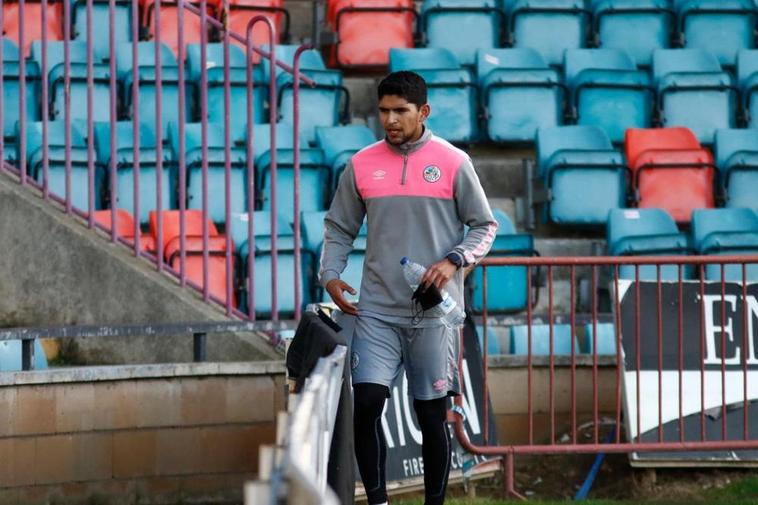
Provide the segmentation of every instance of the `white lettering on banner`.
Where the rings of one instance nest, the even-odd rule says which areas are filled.
[[[469,369],[466,360],[463,360],[462,367],[463,369],[464,383],[463,409],[466,416],[466,420],[473,434],[477,435],[481,433],[481,430],[477,411],[472,382],[470,378]]]
[[[422,433],[416,426],[413,420],[410,409],[410,401],[408,393],[408,381],[406,376],[404,374],[402,382],[403,398],[402,397],[403,410],[410,434],[413,439],[418,445],[422,445]]]
[[[758,352],[756,352],[756,334],[754,325],[754,321],[758,318],[758,300],[753,296],[749,296],[747,299],[748,313],[748,332],[747,336],[749,344],[749,351],[747,364],[758,364]]]
[[[423,457],[416,458],[403,459],[403,469],[405,477],[419,476],[424,474],[424,468]]]
[[[388,448],[394,448],[395,445],[391,433],[386,417],[387,409],[387,402],[386,402],[382,413],[381,420],[382,428],[384,433]]]
[[[703,300],[705,323],[706,356],[704,361],[704,365],[720,365],[722,357],[717,350],[721,340],[722,322],[715,323],[715,315],[718,314],[720,319],[722,307],[720,303],[722,299],[722,295],[704,295]],[[727,342],[733,345],[733,355],[724,356],[725,365],[739,365],[742,361],[742,353],[743,337],[734,335],[733,321],[735,317],[743,317],[743,312],[736,309],[738,299],[736,295],[725,295],[723,299],[727,306],[725,312],[727,318],[723,322],[723,330]],[[756,355],[754,321],[758,315],[758,300],[753,296],[749,296],[745,299],[748,321],[747,335],[748,341],[748,364],[758,364],[758,355]],[[698,299],[702,298],[698,294]]]
[[[406,444],[404,425],[402,419],[402,412],[400,406],[400,402],[399,395],[395,394],[394,393],[393,397],[395,416],[396,420],[396,424],[398,431],[398,438],[400,446],[405,446]]]

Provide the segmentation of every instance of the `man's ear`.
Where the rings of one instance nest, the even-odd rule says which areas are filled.
[[[424,122],[429,116],[431,112],[431,108],[429,104],[428,103],[423,105],[419,108],[420,114],[420,122]]]

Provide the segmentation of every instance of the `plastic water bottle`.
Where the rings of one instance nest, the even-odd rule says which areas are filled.
[[[452,329],[462,326],[465,320],[465,313],[449,293],[444,289],[439,291],[443,301],[426,313],[431,317],[440,318],[445,326]],[[426,271],[425,267],[409,260],[407,257],[403,257],[400,262],[402,266],[405,280],[414,292],[418,287]]]

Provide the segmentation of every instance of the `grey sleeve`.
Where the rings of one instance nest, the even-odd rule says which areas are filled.
[[[459,217],[463,223],[469,227],[463,241],[451,251],[460,255],[465,266],[477,263],[487,255],[493,243],[498,225],[494,217],[483,189],[471,161],[467,158],[460,167],[456,176],[454,195]]]
[[[329,210],[324,220],[325,229],[319,268],[319,281],[324,288],[329,281],[339,278],[347,264],[347,257],[353,248],[353,242],[358,233],[363,222],[366,211],[364,202],[357,190],[352,163],[349,162],[340,178],[337,189]]]

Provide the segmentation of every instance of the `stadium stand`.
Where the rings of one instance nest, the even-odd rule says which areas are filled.
[[[572,335],[573,331],[570,324],[532,324],[531,329],[531,355],[551,355],[551,348],[554,355],[572,355],[572,339],[575,353],[579,355],[580,349],[576,337]],[[529,354],[529,325],[513,325],[511,329],[511,354],[525,356]]]
[[[629,128],[646,128],[651,127],[653,95],[649,77],[646,72],[638,70],[633,60],[624,51],[611,49],[570,49],[565,51],[564,68],[566,83],[572,94],[572,116],[579,125],[595,125],[603,129],[613,143],[623,143],[625,130]]]
[[[109,2],[101,0],[92,2],[92,11],[93,55],[98,59],[105,60],[109,58],[110,52],[109,42],[110,38],[110,29]],[[132,9],[130,0],[114,0],[114,40],[117,45],[124,42],[130,42],[132,38]],[[71,13],[72,19],[72,37],[77,40],[87,42],[87,19],[86,0],[73,0]]]
[[[586,354],[594,354],[594,347],[593,342],[597,341],[597,355],[617,355],[615,327],[613,323],[596,323],[598,337],[594,338],[594,328],[593,324],[584,324],[584,341],[583,349]]]
[[[336,189],[339,178],[352,155],[376,141],[375,135],[368,127],[361,125],[348,125],[332,127],[316,127],[316,144],[324,153],[324,162],[331,170],[331,180],[330,189]]]
[[[615,151],[609,139],[601,128],[594,126],[564,126],[551,128],[542,128],[538,130],[536,144],[539,175],[543,180],[548,193],[547,219],[551,222],[570,225],[605,225],[609,210],[624,207],[626,196],[626,167],[621,153]]]
[[[48,41],[63,40],[64,36],[63,7],[63,1],[48,1],[46,12],[46,27],[42,27],[42,4],[38,1],[29,1],[24,3],[24,42],[23,55],[29,56],[32,42],[42,38],[43,28],[47,35]],[[19,4],[17,0],[2,2],[3,18],[2,27],[3,35],[19,46],[21,25]]]
[[[724,130],[717,130],[715,148],[716,164],[719,170],[721,183],[727,207],[739,207],[752,208],[758,212],[758,200],[754,189],[758,187],[758,131],[749,129],[726,129]]]
[[[758,128],[758,50],[742,50],[738,56],[738,79],[742,100],[742,105],[743,115],[746,125],[750,128]]]
[[[125,240],[128,244],[132,244],[134,240],[135,224],[133,214],[123,209],[119,208],[116,212],[116,230],[119,237]],[[101,210],[94,212],[94,216],[95,222],[108,232],[110,232],[112,223],[113,210]],[[155,252],[156,248],[154,238],[148,233],[140,233],[140,247],[142,251]]]
[[[692,218],[692,231],[694,247],[698,254],[705,255],[725,255],[754,254],[758,253],[758,215],[753,209],[737,208],[728,209],[707,209],[694,210]],[[743,272],[742,265],[736,264],[725,264],[724,269],[724,280],[738,282],[743,282]],[[706,280],[721,280],[721,265],[709,264],[704,266]],[[749,282],[758,281],[758,264],[745,264],[745,280]]]
[[[626,133],[625,149],[627,162],[632,174],[636,200],[639,207],[644,208],[652,207],[665,209],[678,223],[688,223],[693,209],[715,207],[714,188],[714,165],[711,153],[702,147],[693,133],[688,128],[664,128],[662,129],[629,129]]]
[[[337,42],[330,47],[330,66],[349,67],[386,67],[389,62],[389,52],[391,48],[410,48],[414,46],[414,24],[416,16],[413,0],[329,0],[327,8],[327,21],[336,34]]]
[[[563,119],[563,109],[564,89],[557,71],[549,67],[540,54],[535,49],[490,49],[477,51],[477,74],[482,104],[486,121],[486,131],[489,139],[496,142],[532,143],[538,128],[562,125]]]
[[[175,0],[162,1],[160,3],[160,43],[167,45],[175,56],[179,56],[179,9]],[[156,33],[155,21],[156,17],[156,0],[139,0],[142,17],[142,26],[145,33],[142,37],[147,40],[154,40]],[[201,35],[203,30],[200,17],[186,10],[183,14],[183,40],[184,44],[201,42]],[[200,8],[200,2],[188,1],[187,4]]]
[[[280,42],[287,42],[289,38],[290,16],[288,10],[284,6],[283,0],[229,0],[228,4],[229,8],[226,14],[223,8],[224,0],[212,0],[207,3],[213,10],[215,19],[227,23],[231,31],[246,37],[249,23],[254,17],[262,15],[271,20],[275,29],[275,41]],[[270,37],[268,29],[263,23],[258,23],[252,27],[252,42],[254,47],[259,47],[270,44]],[[245,44],[233,39],[232,43],[236,44],[246,50]],[[253,62],[260,62],[260,55],[253,53]]]
[[[463,68],[451,51],[440,48],[408,49],[394,49],[390,49],[390,71],[409,70],[416,71],[426,80],[428,87],[428,101],[434,111],[426,123],[434,133],[451,142],[473,142],[479,139],[478,113],[476,85],[469,71]]]
[[[3,134],[6,145],[4,157],[12,162],[16,160],[16,152],[14,144],[16,140],[16,123],[20,118],[20,105],[19,96],[21,92],[19,50],[16,44],[8,38],[3,38],[3,73],[2,77],[3,91]],[[39,68],[35,63],[26,64],[26,112],[25,117],[28,122],[38,121],[41,119],[38,101],[39,73]]]

